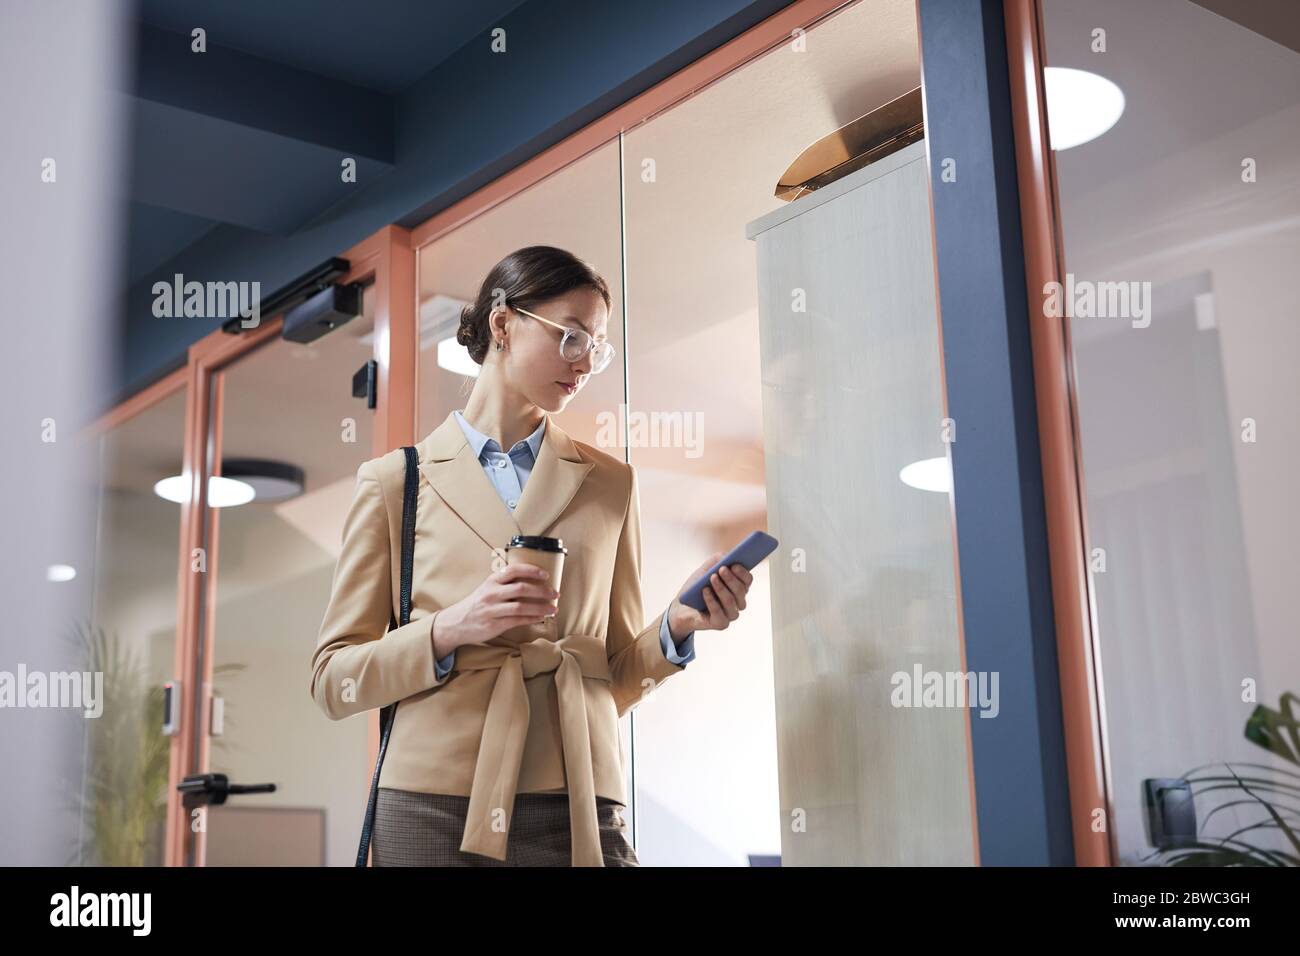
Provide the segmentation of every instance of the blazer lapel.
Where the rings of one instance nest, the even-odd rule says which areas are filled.
[[[547,532],[574,496],[594,464],[582,460],[573,441],[549,416],[536,462],[513,513],[503,503],[474,453],[453,412],[421,443],[420,470],[435,491],[461,519],[491,548],[505,548],[515,534],[543,535]]]
[[[595,463],[583,460],[570,436],[557,425],[549,415],[537,459],[512,516],[524,535],[545,535],[571,501]]]

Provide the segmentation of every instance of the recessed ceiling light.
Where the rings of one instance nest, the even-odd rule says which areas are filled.
[[[51,582],[65,582],[76,578],[76,570],[72,566],[64,564],[52,564],[47,569],[47,580]]]
[[[906,466],[899,473],[900,480],[909,486],[920,490],[946,493],[951,490],[952,482],[950,465],[946,456],[917,461]]]
[[[253,487],[243,481],[219,476],[210,476],[208,487],[208,503],[210,507],[224,507],[242,505],[254,499],[255,493]],[[182,475],[174,475],[160,480],[153,485],[155,493],[166,500],[182,504],[189,500],[189,481]]]
[[[1058,67],[1047,67],[1044,71],[1049,131],[1052,150],[1060,151],[1085,143],[1102,135],[1115,125],[1125,109],[1125,97],[1119,87],[1109,79],[1088,71]]]

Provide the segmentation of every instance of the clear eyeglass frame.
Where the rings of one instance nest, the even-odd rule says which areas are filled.
[[[592,336],[584,330],[571,328],[552,321],[518,306],[511,306],[515,311],[562,330],[564,333],[560,342],[560,353],[564,361],[573,362],[579,361],[589,351],[594,351],[592,374],[598,374],[607,368],[615,355],[615,348],[607,342],[596,343]]]

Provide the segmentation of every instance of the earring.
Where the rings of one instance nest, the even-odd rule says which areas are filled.
[[[504,346],[502,340],[496,340],[496,351],[500,352],[504,350]]]

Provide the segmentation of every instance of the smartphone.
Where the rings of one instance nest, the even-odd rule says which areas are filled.
[[[710,576],[724,566],[739,564],[751,571],[755,567],[777,548],[778,540],[761,531],[756,530],[749,535],[709,569],[703,576],[691,584],[679,597],[680,602],[705,614],[710,613],[703,597],[703,591],[710,583]]]

